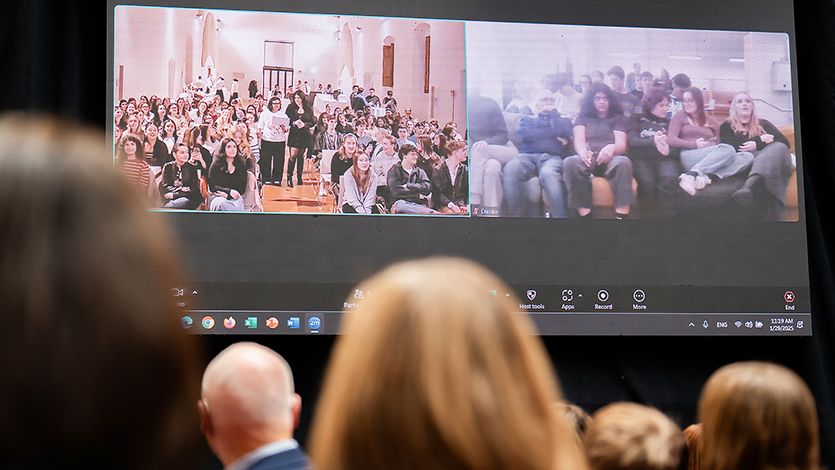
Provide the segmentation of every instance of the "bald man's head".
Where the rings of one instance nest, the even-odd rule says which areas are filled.
[[[254,343],[243,342],[234,344],[224,350],[209,363],[203,375],[201,399],[198,404],[201,414],[203,431],[210,445],[221,460],[225,461],[223,454],[228,454],[226,460],[230,461],[264,444],[278,440],[291,438],[297,421],[300,408],[300,398],[294,392],[292,373],[286,361],[274,351]]]

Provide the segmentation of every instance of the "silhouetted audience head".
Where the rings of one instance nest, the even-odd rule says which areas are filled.
[[[574,404],[568,403],[558,403],[556,406],[557,410],[562,414],[573,431],[577,444],[581,446],[589,424],[591,420],[591,416],[582,408]]]
[[[591,470],[676,470],[680,462],[685,443],[681,430],[665,415],[656,409],[634,403],[613,403],[602,408],[595,413],[588,427],[584,441],[584,446]]]
[[[709,470],[818,470],[820,446],[817,414],[814,399],[808,387],[797,374],[785,367],[763,362],[741,362],[723,366],[709,378],[702,392],[699,403],[699,420],[702,424],[701,469]]]
[[[14,468],[97,468],[148,469],[186,468],[192,466],[199,437],[194,400],[198,392],[199,367],[194,343],[183,332],[170,289],[181,285],[171,236],[112,166],[112,151],[103,134],[72,127],[54,119],[12,115],[0,118],[0,195],[11,203],[0,205],[0,299],[4,322],[0,340],[3,376],[0,386],[0,462]]]
[[[287,363],[281,356],[270,349],[254,343],[235,343],[216,356],[208,365],[203,376],[200,399],[198,403],[202,430],[209,445],[222,463],[226,466],[248,453],[269,443],[292,438],[299,419],[302,398],[294,392],[292,371]]]
[[[582,455],[575,446],[570,429],[553,405],[560,395],[552,367],[528,317],[514,313],[519,301],[502,281],[482,267],[470,261],[443,257],[402,263],[386,269],[360,285],[357,290],[367,293],[357,311],[347,314],[327,371],[312,431],[312,458],[320,470],[419,468],[448,469],[585,469]]]

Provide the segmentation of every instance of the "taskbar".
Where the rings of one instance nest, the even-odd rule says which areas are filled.
[[[811,314],[807,312],[786,314],[741,312],[735,313],[642,313],[554,312],[524,312],[532,319],[540,335],[547,336],[806,336],[812,336]],[[188,333],[204,335],[338,335],[341,320],[351,312],[331,311],[313,312],[309,311],[231,310],[187,310],[182,318],[182,326]]]

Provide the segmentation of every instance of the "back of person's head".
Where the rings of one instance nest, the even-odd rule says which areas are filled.
[[[221,461],[226,465],[250,451],[271,442],[292,438],[300,412],[301,400],[294,392],[293,377],[289,365],[281,356],[268,348],[254,343],[242,342],[230,346],[217,355],[208,365],[202,379],[201,398],[198,403],[201,419],[201,427],[210,446]]]
[[[180,314],[172,301],[171,288],[181,286],[171,234],[162,227],[159,218],[146,211],[135,193],[114,168],[103,134],[72,127],[53,119],[12,115],[0,119],[0,197],[15,202],[0,206],[0,294],[4,323],[0,339],[3,376],[0,387],[0,460],[17,469],[42,467],[181,468],[191,466],[199,436],[193,402],[198,390],[197,354],[192,340],[181,331]]]
[[[591,416],[582,408],[577,405],[569,403],[557,403],[556,406],[557,411],[562,414],[572,430],[577,443],[577,444],[581,446],[584,439],[589,424],[591,420]]]
[[[317,467],[323,470],[414,468],[458,469],[585,469],[585,463],[564,420],[552,405],[559,400],[559,391],[551,365],[528,317],[514,313],[519,301],[499,278],[472,261],[449,258],[433,258],[396,264],[361,284],[358,290],[368,293],[356,312],[348,313],[329,365],[312,432],[312,456]]]
[[[587,429],[584,444],[587,459],[592,470],[676,470],[680,462],[685,443],[681,430],[665,415],[656,409],[633,403],[613,403],[602,408],[595,413]]]
[[[700,422],[689,426],[682,431],[685,438],[687,453],[687,461],[686,470],[700,470],[701,466],[700,461],[701,457],[702,425]]]
[[[467,143],[463,141],[453,141],[449,143],[448,143],[446,147],[448,154],[467,147]]]
[[[692,83],[690,78],[685,74],[679,73],[672,78],[672,84],[677,87],[684,89],[691,87]]]
[[[702,424],[701,469],[708,470],[815,470],[819,468],[819,434],[816,407],[811,391],[798,375],[786,367],[762,362],[741,362],[723,366],[709,378],[702,392],[699,403],[699,420]]]

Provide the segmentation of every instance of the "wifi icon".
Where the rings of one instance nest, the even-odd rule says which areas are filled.
[[[739,328],[744,324],[740,321],[737,321],[733,324],[738,328]]]

